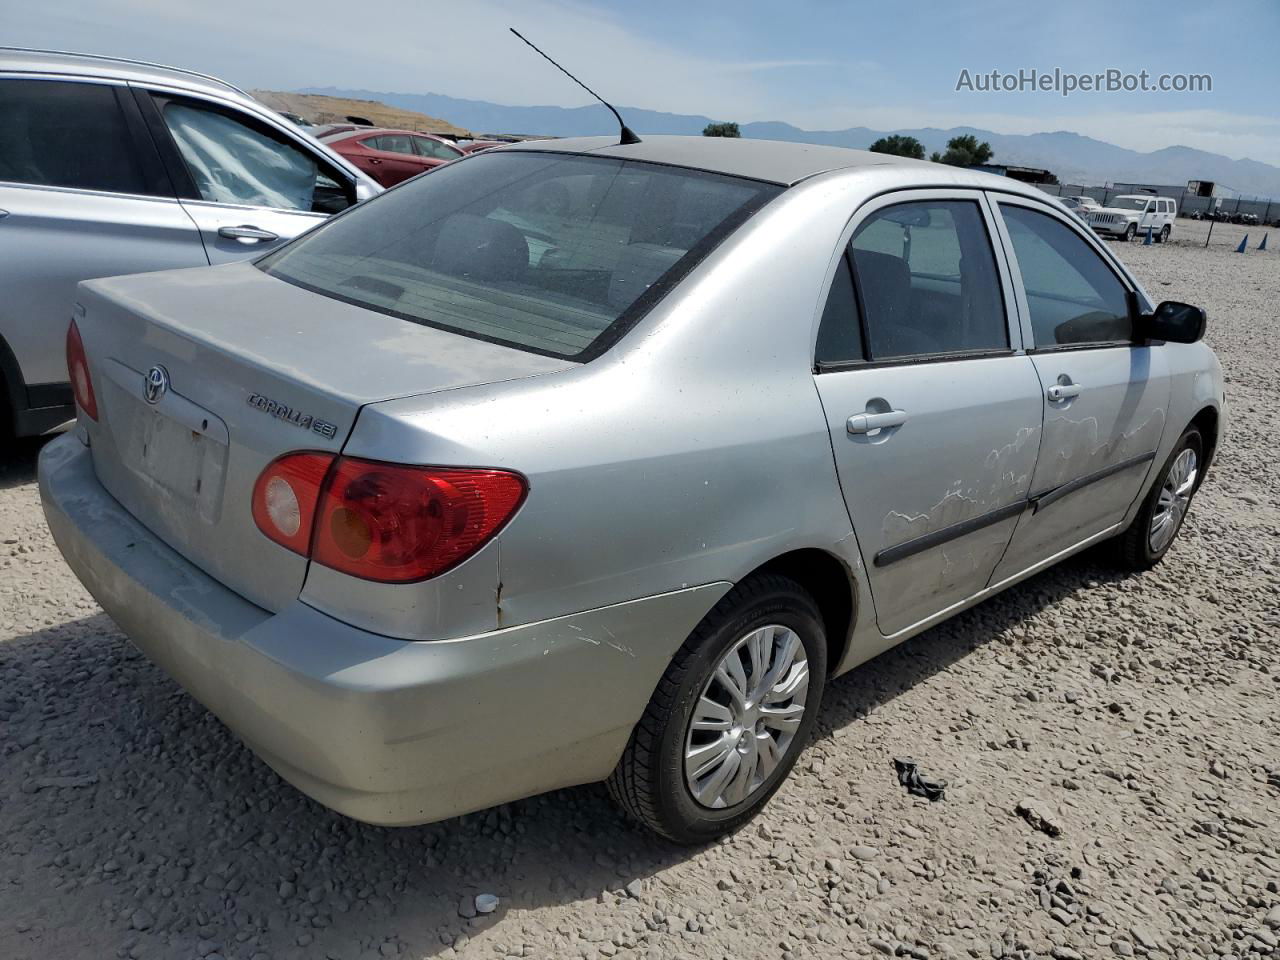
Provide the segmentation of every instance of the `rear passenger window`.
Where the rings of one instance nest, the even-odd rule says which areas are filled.
[[[842,255],[836,271],[821,319],[814,359],[820,364],[835,364],[865,359],[854,293],[852,274],[847,255]]]
[[[143,174],[133,150],[133,142],[113,86],[62,81],[5,79],[0,83],[0,181],[130,194],[149,194]]]
[[[856,230],[851,247],[857,287],[860,297],[871,360],[1007,350],[1009,346],[1004,306],[992,247],[977,203],[970,201],[925,201],[899,204],[876,211]]]
[[[999,204],[1009,232],[1027,297],[1036,347],[1113,343],[1131,340],[1132,330],[1125,287],[1100,256],[1076,233],[1055,218],[1024,207]]]

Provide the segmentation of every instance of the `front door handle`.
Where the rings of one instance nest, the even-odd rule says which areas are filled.
[[[243,243],[251,243],[275,241],[279,239],[278,234],[250,225],[241,225],[237,226],[223,226],[218,229],[217,234],[224,238],[237,240]]]
[[[1079,384],[1070,383],[1066,384],[1056,384],[1048,388],[1046,392],[1048,399],[1053,402],[1059,402],[1074,398],[1080,395],[1081,391],[1081,387]]]
[[[0,208],[0,219],[6,218],[9,214],[9,211]]]
[[[852,435],[864,435],[876,430],[898,427],[904,424],[909,417],[904,410],[892,410],[884,413],[867,413],[851,416],[847,421],[847,432]]]

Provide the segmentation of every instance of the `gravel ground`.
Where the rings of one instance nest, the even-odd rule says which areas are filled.
[[[1280,251],[1236,256],[1229,247],[1245,230],[1217,224],[1211,249],[1196,246],[1204,225],[1179,223],[1178,243],[1122,248],[1154,296],[1204,303],[1227,374],[1232,427],[1173,553],[1155,572],[1132,577],[1113,574],[1097,554],[1074,559],[905,644],[829,687],[819,737],[766,814],[736,837],[697,852],[672,848],[625,824],[598,787],[561,792],[446,823],[411,829],[370,828],[324,810],[289,787],[129,645],[66,569],[44,526],[33,479],[36,443],[0,458],[0,958],[638,957],[1048,957],[1280,955],[1280,685],[1280,477],[1277,473]],[[942,803],[913,799],[894,782],[891,758],[904,753],[951,784]],[[499,897],[495,911],[475,915],[479,894]]]

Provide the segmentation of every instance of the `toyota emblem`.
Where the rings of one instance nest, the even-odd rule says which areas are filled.
[[[144,397],[147,403],[154,405],[167,393],[170,383],[169,374],[163,366],[154,365],[144,377]]]

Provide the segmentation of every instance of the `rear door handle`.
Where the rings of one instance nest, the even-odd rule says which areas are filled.
[[[253,242],[274,241],[280,239],[276,233],[250,225],[241,225],[237,226],[223,226],[218,229],[217,234],[224,238],[238,240],[244,242]]]
[[[6,218],[9,214],[9,211],[0,208],[0,219]]]
[[[1056,384],[1048,388],[1046,393],[1049,400],[1055,402],[1059,402],[1079,396],[1081,392],[1081,385],[1072,383],[1074,384]]]
[[[864,435],[874,430],[897,427],[903,425],[908,419],[907,413],[902,410],[892,410],[884,413],[860,414],[849,417],[846,425],[848,433],[852,435]]]

